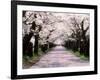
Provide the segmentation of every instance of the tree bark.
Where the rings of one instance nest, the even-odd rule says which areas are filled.
[[[34,34],[30,32],[30,33],[25,35],[23,39],[23,55],[29,55],[33,53],[29,53],[29,49],[28,47],[30,44],[31,48],[32,46],[31,47],[32,43],[30,43],[30,40],[33,35]]]
[[[35,35],[35,40],[34,51],[35,54],[38,55],[38,41],[39,35]]]

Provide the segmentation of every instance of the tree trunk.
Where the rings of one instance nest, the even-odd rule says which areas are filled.
[[[30,32],[30,33],[25,35],[23,39],[23,55],[26,55],[33,54],[29,52],[29,50],[28,46],[30,45],[32,48],[32,43],[31,45],[30,40],[33,35],[34,34]]]
[[[38,55],[38,37],[40,36],[36,35],[35,36],[35,41],[34,50],[34,54]]]

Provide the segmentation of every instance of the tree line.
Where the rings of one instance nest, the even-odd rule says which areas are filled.
[[[80,22],[78,22],[76,17],[72,17],[74,18],[71,18],[72,23],[71,23],[73,28],[71,29],[72,31],[72,33],[70,37],[66,42],[65,40],[65,46],[70,49],[73,49],[75,51],[79,51],[81,55],[82,54],[86,56],[89,57],[89,48],[90,46],[89,45],[90,41],[89,34],[86,33],[90,33],[87,31],[89,31],[89,18],[85,18],[87,17],[83,18]],[[87,21],[88,23],[86,23]]]
[[[64,46],[69,49],[71,49],[75,51],[79,51],[81,53],[79,54],[84,54],[85,56],[89,56],[89,40],[90,42],[89,33],[89,17],[85,16],[86,17],[81,16],[77,18],[76,15],[72,16],[66,16],[70,19],[64,18],[67,20],[57,18],[57,17],[52,14],[52,12],[44,12],[28,11],[23,11],[22,18],[23,16],[23,22],[22,20],[23,26],[23,55],[26,55],[31,57],[34,55],[32,54],[38,55],[39,53],[39,49],[43,52],[44,52],[53,47],[56,46],[54,43],[58,38],[63,38],[64,44],[65,42]],[[57,33],[57,27],[54,26],[56,23],[61,23],[59,22],[64,23],[70,22],[64,26],[66,28],[61,31],[58,31]],[[67,31],[67,27],[69,27],[70,31],[70,32]],[[32,38],[34,38],[34,42],[31,41]],[[59,26],[59,27],[63,27],[61,26]],[[58,25],[60,24],[56,25],[58,26]],[[33,49],[34,47],[34,51]],[[84,18],[81,18],[82,17]],[[71,26],[68,26],[69,25]],[[55,35],[57,36],[54,36]]]

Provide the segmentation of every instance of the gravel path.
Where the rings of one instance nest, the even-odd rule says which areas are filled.
[[[62,46],[57,46],[53,48],[52,47],[51,51],[50,51],[40,58],[42,59],[38,60],[40,61],[38,62],[31,67],[32,68],[41,68],[56,67],[66,67],[73,66],[71,67],[76,66],[88,66],[89,65],[89,61],[83,60],[82,60],[78,57],[74,55],[74,53],[68,50],[67,50]]]

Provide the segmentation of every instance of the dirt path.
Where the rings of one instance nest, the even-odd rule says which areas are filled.
[[[78,57],[73,54],[74,53],[70,51],[65,49],[63,46],[57,46],[43,56],[41,57],[40,61],[33,65],[31,68],[39,68],[54,67],[60,67],[75,66],[85,66],[89,65],[89,61],[83,60],[82,60]]]

